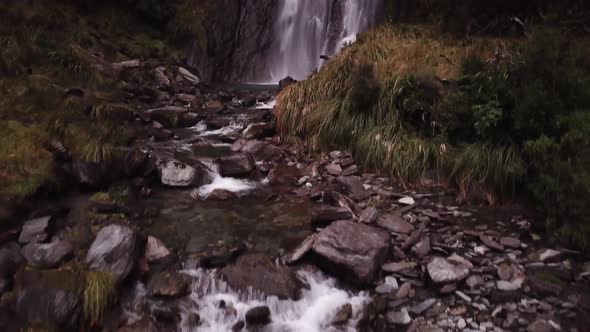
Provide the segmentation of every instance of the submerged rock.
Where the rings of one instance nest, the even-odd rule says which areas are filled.
[[[459,281],[464,279],[468,276],[473,265],[465,259],[457,255],[453,255],[446,259],[441,257],[435,257],[428,263],[427,268],[428,273],[433,282],[438,283],[446,283]]]
[[[98,270],[108,272],[118,281],[124,280],[132,270],[135,264],[138,252],[138,236],[133,230],[127,227],[118,225],[111,225],[104,228],[98,233],[87,254],[86,258],[86,262],[92,270]]]
[[[320,265],[323,265],[328,270],[338,273],[338,269],[343,272],[340,275],[349,281],[362,284],[369,284],[374,280],[376,273],[387,257],[389,246],[390,236],[385,232],[376,228],[350,221],[337,221],[318,233],[314,242],[313,250],[320,258]]]
[[[259,253],[254,253],[244,255],[239,257],[236,262],[222,269],[221,273],[231,287],[240,290],[247,290],[251,287],[254,290],[259,291],[267,295],[273,295],[283,299],[298,299],[300,295],[301,286],[294,273],[291,269],[285,266],[275,265],[269,256]]]

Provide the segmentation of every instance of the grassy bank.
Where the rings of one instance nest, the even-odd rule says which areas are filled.
[[[7,1],[0,5],[0,98],[0,194],[23,198],[35,193],[42,186],[55,187],[52,145],[61,144],[78,160],[97,162],[109,161],[114,147],[129,144],[130,138],[115,113],[126,111],[121,97],[111,93],[117,89],[118,78],[107,70],[97,68],[95,62],[97,58],[109,63],[137,59],[156,64],[164,62],[178,62],[183,55],[182,44],[178,41],[189,34],[199,34],[200,20],[189,20],[189,16],[195,18],[199,14],[181,7],[190,5],[189,1],[174,2],[178,15],[167,17],[167,9],[146,6],[146,1],[131,2],[55,1]],[[82,99],[65,93],[69,88],[81,89],[86,93]]]
[[[434,173],[459,189],[463,197],[468,199],[478,193],[492,203],[517,197],[527,200],[540,207],[547,231],[556,238],[587,248],[590,237],[589,211],[584,202],[590,198],[589,158],[590,116],[590,71],[588,41],[579,37],[574,39],[550,30],[539,31],[524,39],[496,39],[492,38],[460,39],[447,38],[428,28],[384,26],[361,36],[356,44],[349,47],[306,80],[291,86],[279,96],[276,109],[277,121],[284,139],[303,138],[314,148],[344,147],[352,150],[356,159],[367,167],[395,177],[407,186],[417,185],[424,176]]]

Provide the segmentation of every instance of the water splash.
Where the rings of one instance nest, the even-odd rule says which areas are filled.
[[[344,331],[355,331],[362,309],[369,299],[366,293],[362,292],[356,294],[337,288],[335,280],[327,277],[318,272],[300,272],[299,277],[308,287],[303,292],[301,299],[296,301],[288,300],[280,300],[275,297],[266,297],[256,292],[239,293],[231,290],[227,284],[216,276],[214,272],[197,269],[184,272],[194,278],[193,292],[183,304],[182,321],[179,328],[184,332],[192,332],[196,331],[211,332],[231,331],[231,327],[238,321],[243,320],[247,311],[255,306],[265,305],[269,307],[271,312],[272,322],[268,329],[270,331],[299,332]],[[339,308],[346,304],[351,304],[353,311],[353,318],[345,325],[337,328],[329,325]],[[202,324],[197,327],[190,326],[188,316],[195,311],[201,318]],[[225,303],[227,310],[220,309],[221,300]]]
[[[203,161],[204,163],[210,170],[210,174],[213,179],[211,183],[200,187],[197,190],[198,197],[206,198],[215,190],[219,189],[229,191],[238,194],[243,194],[253,190],[256,188],[256,183],[248,180],[225,177],[222,177],[220,174],[218,165],[212,162]]]

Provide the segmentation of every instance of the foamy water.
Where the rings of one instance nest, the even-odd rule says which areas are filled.
[[[300,332],[341,331],[356,331],[356,326],[362,309],[369,299],[367,295],[363,292],[356,294],[337,288],[335,280],[318,273],[300,272],[299,276],[304,283],[308,285],[308,289],[304,290],[301,299],[296,301],[288,300],[280,300],[274,296],[266,297],[251,291],[246,293],[239,293],[231,290],[225,282],[219,279],[211,272],[203,270],[188,270],[184,272],[194,278],[193,291],[183,306],[183,320],[180,325],[181,331],[186,332],[200,331],[207,332],[216,332],[231,331],[231,327],[237,322],[245,319],[246,312],[253,307],[265,305],[270,309],[272,322],[265,330],[272,331]],[[347,304],[351,304],[353,311],[353,317],[347,325],[336,328],[330,324],[339,308]],[[189,326],[188,317],[193,312],[198,313],[202,323],[197,327]],[[226,310],[220,309],[221,301],[225,302],[226,306],[236,310]]]
[[[214,190],[219,189],[229,191],[235,193],[239,195],[246,193],[256,188],[256,183],[252,181],[241,179],[226,177],[222,177],[219,172],[219,166],[213,162],[209,162],[205,161],[204,163],[210,170],[210,174],[213,179],[212,183],[202,186],[198,188],[198,196],[202,198],[207,198]]]

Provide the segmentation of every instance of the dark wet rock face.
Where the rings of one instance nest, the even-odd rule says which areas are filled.
[[[39,287],[24,290],[19,293],[16,300],[16,311],[23,320],[30,323],[37,322],[47,322],[55,324],[62,327],[74,327],[80,314],[79,298],[77,294],[73,292],[65,290],[51,288]]]
[[[232,264],[222,269],[221,273],[231,287],[240,290],[246,290],[250,287],[267,295],[273,295],[283,299],[298,299],[300,295],[300,285],[293,271],[289,267],[275,265],[271,258],[264,254],[260,254],[255,253],[241,256]]]
[[[265,52],[271,47],[273,40],[273,25],[278,14],[279,2],[272,0],[223,0],[216,3],[216,13],[209,18],[206,40],[212,41],[204,47],[195,43],[189,62],[192,66],[196,68],[201,79],[208,81],[212,80],[240,82],[246,79],[255,79],[268,65],[255,60],[264,58]]]
[[[129,274],[135,265],[138,254],[138,237],[136,233],[128,227],[116,225],[112,225],[104,228],[98,233],[87,254],[86,261],[90,269],[103,271],[111,273],[116,281],[123,281]]]
[[[320,258],[321,264],[325,267],[327,271],[333,272],[342,271],[339,275],[353,282],[363,284],[369,284],[374,280],[376,273],[384,262],[388,255],[390,236],[385,232],[369,226],[348,221],[337,221],[327,227],[317,235],[314,243],[313,250]]]
[[[10,243],[0,248],[0,278],[12,278],[20,266],[24,262],[24,258],[21,254],[21,249],[18,244],[14,243]]]
[[[271,322],[271,314],[270,310],[268,306],[258,306],[260,307],[255,307],[247,311],[245,317],[247,326],[254,325],[265,325]]]

